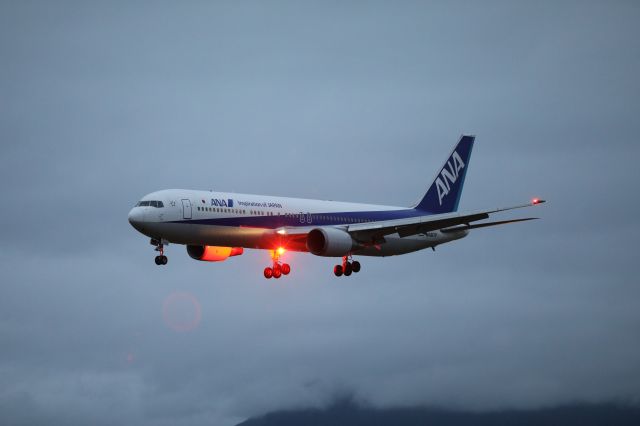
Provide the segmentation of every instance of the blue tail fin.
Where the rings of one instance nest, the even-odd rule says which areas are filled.
[[[441,168],[433,182],[422,199],[414,208],[431,214],[437,214],[453,212],[457,211],[470,158],[475,136],[469,136],[463,135],[457,144],[445,163]]]

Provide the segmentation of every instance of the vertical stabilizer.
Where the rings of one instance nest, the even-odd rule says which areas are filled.
[[[440,169],[433,182],[420,202],[413,208],[432,214],[437,214],[448,213],[457,211],[474,142],[476,136],[463,135],[444,164]]]

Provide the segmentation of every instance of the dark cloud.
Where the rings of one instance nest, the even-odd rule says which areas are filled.
[[[0,189],[3,193],[0,304],[0,418],[11,423],[60,423],[229,424],[276,409],[326,405],[337,392],[351,393],[376,406],[424,404],[480,410],[640,398],[640,377],[635,249],[640,230],[635,220],[638,146],[638,10],[636,3],[563,2],[531,4],[388,4],[228,3],[88,5],[80,2],[5,2],[0,4]],[[195,188],[407,205],[421,194],[460,132],[478,134],[461,209],[472,210],[516,203],[538,194],[551,202],[527,214],[541,216],[540,221],[475,232],[463,241],[426,252],[385,259],[365,259],[363,272],[348,282],[331,278],[332,260],[292,254],[293,276],[276,284],[260,278],[268,255],[251,251],[219,265],[193,262],[181,246],[169,246],[170,266],[157,269],[150,244],[125,221],[128,210],[143,194],[162,188]],[[180,334],[166,325],[162,305],[176,291],[194,295],[203,312],[197,329]]]

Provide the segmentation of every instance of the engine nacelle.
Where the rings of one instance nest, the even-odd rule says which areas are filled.
[[[196,260],[212,262],[224,261],[229,257],[243,254],[243,247],[229,247],[209,246],[191,245],[187,245],[187,252],[190,257]]]
[[[308,251],[318,256],[336,257],[340,256],[344,256],[350,253],[357,245],[350,235],[346,232],[335,228],[316,228],[308,233],[306,244]]]

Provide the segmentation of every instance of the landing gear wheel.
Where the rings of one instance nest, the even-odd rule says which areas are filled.
[[[352,270],[354,273],[358,273],[361,269],[361,265],[360,262],[356,261],[353,261],[351,264]]]
[[[334,268],[334,272],[335,276],[339,277],[343,275],[343,269],[342,265],[335,265]]]
[[[164,245],[161,240],[153,239],[151,239],[150,243],[156,246],[155,251],[160,253],[155,257],[155,261],[156,265],[165,265],[168,263],[168,259],[164,254]]]
[[[277,249],[270,250],[271,254],[272,264],[270,267],[265,268],[265,278],[273,278],[277,279],[287,275],[291,273],[291,267],[289,264],[281,262],[281,255],[286,251],[281,247],[279,245]],[[269,272],[266,271],[269,270]]]
[[[267,279],[269,279],[273,277],[273,272],[274,272],[272,268],[270,267],[266,267],[264,270],[264,277]]]
[[[352,266],[350,262],[346,262],[343,268],[344,268],[344,272],[343,272],[345,276],[350,276],[352,273]]]
[[[281,266],[281,271],[283,275],[287,275],[290,273],[291,269],[290,265],[286,263],[283,263]]]

